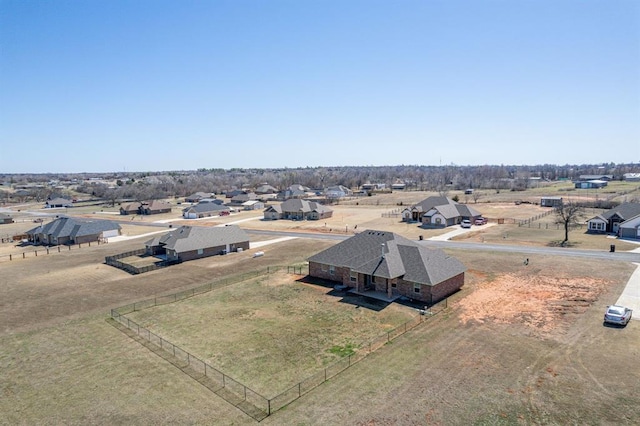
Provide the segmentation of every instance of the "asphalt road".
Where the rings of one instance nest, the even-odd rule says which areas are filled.
[[[548,255],[565,256],[619,261],[640,263],[640,253],[630,252],[615,252],[591,250],[582,250],[569,248],[541,247],[496,244],[484,243],[462,242],[443,240],[423,240],[417,242],[428,247],[447,248],[452,248],[466,250],[477,250],[514,253],[521,253],[525,255]],[[349,238],[352,234],[339,235],[331,234],[318,234],[297,232],[281,231],[255,230],[246,230],[251,234],[281,236],[320,239],[340,241]]]

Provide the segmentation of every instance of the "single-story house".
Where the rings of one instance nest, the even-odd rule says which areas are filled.
[[[580,175],[578,179],[580,181],[588,181],[595,180],[610,181],[614,179],[614,176],[610,174],[604,174],[600,175]]]
[[[389,300],[401,296],[430,304],[443,299],[459,290],[464,284],[466,267],[455,258],[448,255],[442,250],[429,248],[391,232],[371,230],[366,230],[323,251],[309,258],[309,276],[334,281],[350,288],[358,293],[365,294],[370,291],[384,294]]]
[[[636,239],[640,239],[640,214],[627,220],[619,225],[619,237],[621,238]]]
[[[540,205],[543,207],[562,207],[563,203],[563,198],[558,196],[544,196],[546,197],[541,197],[541,200]]]
[[[304,198],[313,195],[309,188],[299,184],[293,184],[284,190],[278,193],[277,199],[283,200],[287,200],[293,198]]]
[[[259,198],[258,197],[255,193],[251,192],[246,192],[235,195],[227,203],[228,205],[233,206],[243,206],[243,202],[244,203],[248,201],[256,200]]]
[[[248,234],[236,225],[228,225],[221,227],[199,227],[183,226],[161,236],[156,237],[146,242],[145,246],[148,254],[158,256],[166,256],[166,260],[170,262],[181,262],[211,256],[250,249],[250,244]]]
[[[2,213],[0,213],[0,224],[7,224],[14,223],[14,219],[10,216],[6,214]]]
[[[460,204],[444,196],[431,196],[409,208],[404,209],[401,214],[404,222],[421,222],[423,227],[435,228],[436,227],[446,227],[458,224],[465,220],[469,220],[473,223],[477,218],[481,217],[481,213],[470,206],[466,204]]]
[[[129,215],[133,214],[134,215],[139,214],[141,203],[139,202],[129,202],[131,203],[127,203],[121,204],[119,211],[120,210],[120,215]]]
[[[289,199],[278,205],[269,206],[264,212],[264,219],[267,220],[287,219],[294,220],[318,220],[332,217],[333,210],[328,207],[316,202],[298,199]]]
[[[211,197],[212,193],[199,192],[197,192],[185,197],[185,202],[193,203],[197,203],[202,199]]]
[[[121,228],[118,223],[107,220],[89,220],[66,217],[60,217],[60,218],[27,231],[28,240],[35,244],[49,245],[76,244],[98,241],[117,236],[121,234]]]
[[[622,203],[619,206],[612,208],[605,212],[592,218],[587,221],[587,232],[594,233],[609,233],[618,234],[620,224],[640,214],[640,203]]]
[[[265,208],[265,205],[263,201],[259,200],[248,200],[241,204],[241,207],[245,210],[260,210]]]
[[[72,207],[73,205],[72,200],[71,200],[64,198],[59,198],[61,197],[52,199],[46,201],[45,208],[55,208]]]
[[[267,194],[275,194],[277,193],[277,189],[271,185],[267,184],[268,183],[263,183],[255,189],[255,193],[258,194],[262,195]]]
[[[623,180],[628,181],[640,181],[640,173],[625,173],[623,176]]]
[[[149,202],[143,202],[140,207],[140,213],[144,215],[148,215],[166,213],[170,213],[172,209],[171,204],[165,201],[159,200],[153,200]]]
[[[406,187],[406,183],[402,181],[397,181],[391,185],[391,189],[395,191],[396,190],[404,190]]]
[[[341,198],[353,195],[353,192],[348,188],[342,185],[333,185],[335,186],[330,186],[325,189],[324,193],[326,198],[332,198],[330,199]]]
[[[604,180],[590,180],[588,181],[581,181],[575,182],[574,186],[575,186],[576,189],[595,189],[605,187],[608,185],[608,181]]]
[[[184,218],[189,219],[193,219],[207,217],[219,216],[222,211],[230,212],[231,209],[227,206],[213,202],[206,202],[204,203],[199,203],[195,205],[185,208],[182,212]]]
[[[383,190],[387,187],[385,183],[365,183],[361,185],[361,189],[364,191],[368,191]]]

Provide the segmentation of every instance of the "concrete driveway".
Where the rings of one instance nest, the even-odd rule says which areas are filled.
[[[634,313],[631,319],[640,321],[640,263],[633,263],[636,265],[636,269],[630,277],[622,293],[615,304],[624,306],[633,309]]]

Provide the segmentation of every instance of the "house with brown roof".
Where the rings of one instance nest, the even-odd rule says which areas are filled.
[[[250,247],[248,234],[236,225],[230,225],[222,227],[199,227],[183,226],[161,236],[156,237],[146,242],[145,246],[148,254],[163,257],[169,262],[181,262],[211,256],[246,250]]]
[[[172,209],[171,204],[168,202],[160,200],[153,200],[151,201],[142,203],[139,209],[140,214],[147,215],[167,213],[170,213]]]
[[[455,258],[446,254],[443,250],[430,248],[391,232],[372,230],[366,230],[323,251],[309,258],[309,276],[336,282],[358,294],[382,296],[390,301],[402,297],[430,304],[435,303],[458,291],[464,284],[466,267]]]
[[[264,220],[270,220],[284,219],[295,220],[318,220],[332,217],[333,210],[328,207],[316,202],[299,199],[289,199],[278,205],[273,205],[266,208],[264,212]]]
[[[141,202],[132,202],[128,203],[122,203],[119,210],[121,215],[134,215],[139,214],[139,210],[141,206]]]

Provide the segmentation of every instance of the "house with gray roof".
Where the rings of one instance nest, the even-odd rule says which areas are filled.
[[[53,221],[39,226],[27,231],[28,240],[34,244],[50,245],[77,244],[104,240],[121,234],[121,228],[118,223],[107,220],[97,220],[79,219],[67,217],[60,217]]]
[[[205,198],[209,198],[213,195],[210,193],[201,192],[197,192],[185,197],[185,202],[196,203]]]
[[[266,208],[264,212],[264,220],[271,220],[284,219],[295,220],[318,220],[332,217],[333,210],[328,207],[316,202],[299,199],[290,199],[283,202],[279,205],[273,205]]]
[[[340,198],[353,195],[353,191],[346,187],[342,185],[335,185],[327,187],[324,191],[325,197],[332,199]]]
[[[639,214],[623,222],[619,226],[619,237],[629,239],[636,239],[640,240],[640,214]]]
[[[183,209],[182,214],[185,219],[192,219],[208,217],[219,216],[223,212],[230,212],[231,209],[227,206],[216,202],[202,202],[195,205]]]
[[[481,217],[481,213],[472,207],[466,204],[460,204],[444,196],[431,196],[409,208],[402,210],[402,220],[406,222],[421,222],[423,227],[435,228],[452,226],[460,223],[465,219],[469,220],[473,223],[475,219]]]
[[[72,207],[73,205],[72,200],[71,200],[64,198],[59,197],[53,199],[47,200],[46,205],[45,203],[45,208],[55,208]]]
[[[401,297],[431,304],[443,299],[456,292],[463,286],[466,268],[460,261],[446,254],[443,250],[430,248],[391,232],[372,230],[366,230],[323,251],[309,258],[309,276],[336,282],[361,295],[371,291],[378,295],[383,294],[389,301]]]
[[[609,233],[618,234],[620,225],[626,221],[640,214],[640,203],[622,203],[619,206],[612,208],[605,212],[592,218],[587,221],[587,232],[592,233]]]
[[[180,262],[245,250],[249,249],[249,238],[247,233],[236,225],[229,225],[221,227],[199,227],[183,226],[161,236],[156,237],[146,242],[145,246],[148,254],[163,257],[169,262]]]
[[[2,213],[0,213],[0,224],[7,224],[14,223],[14,219],[10,216],[6,214]]]

